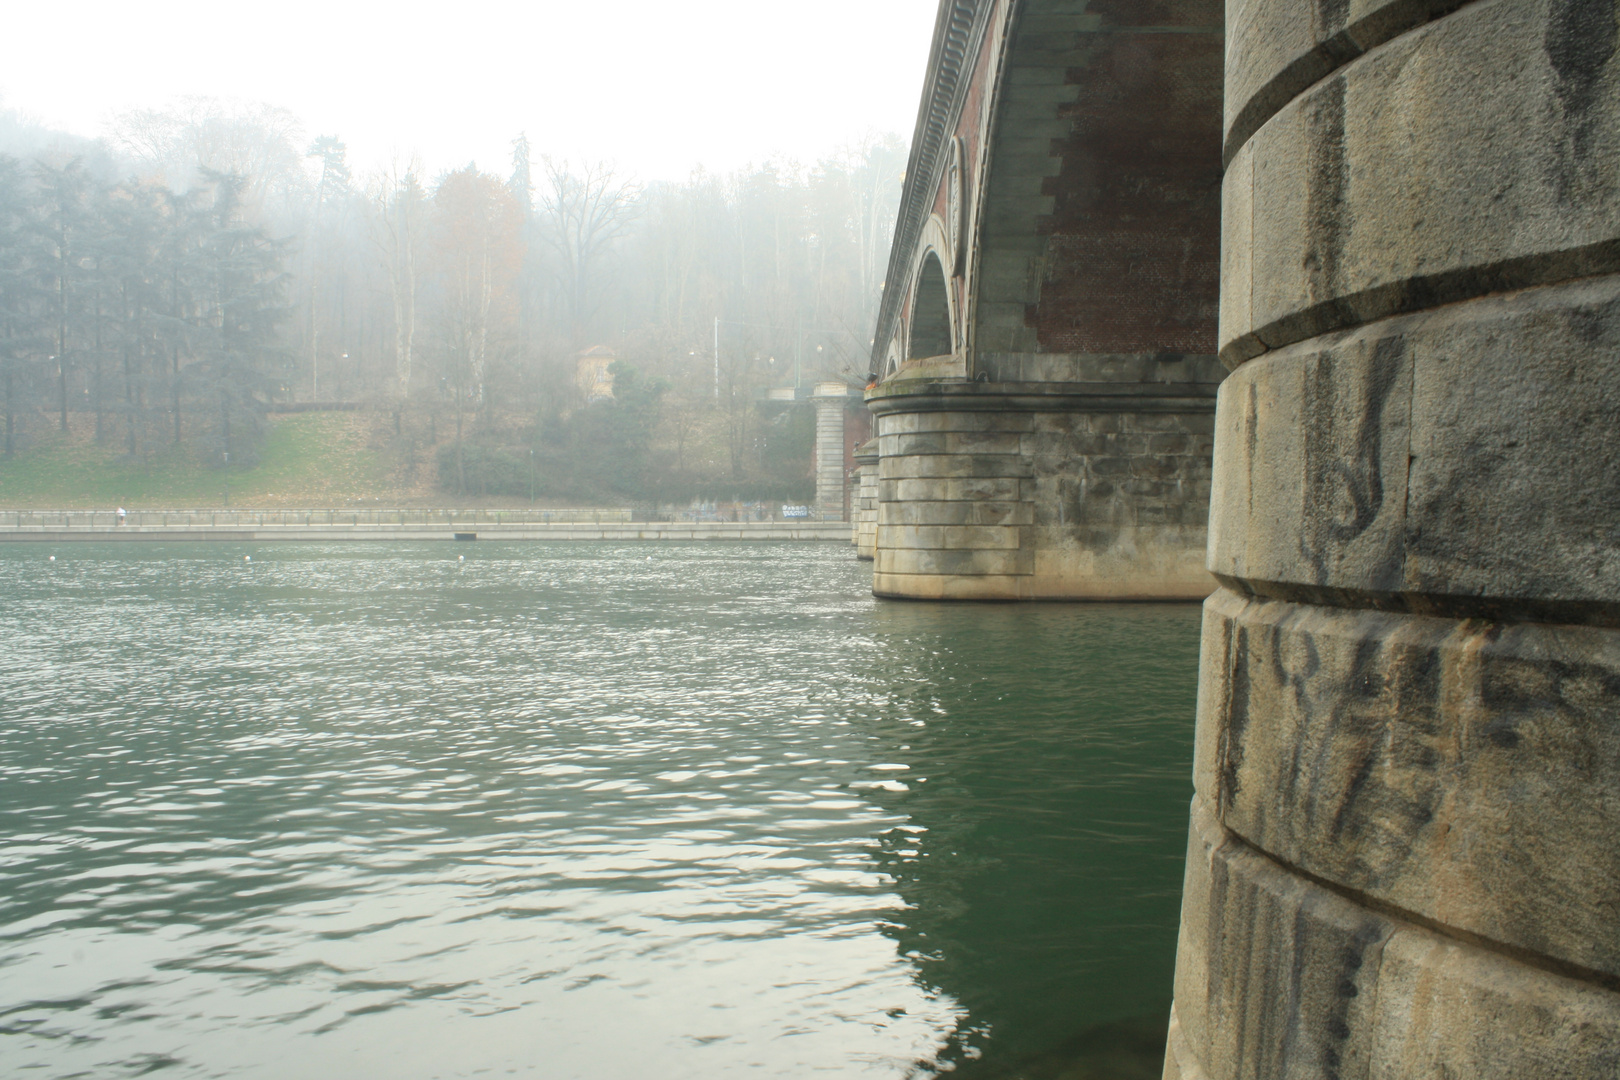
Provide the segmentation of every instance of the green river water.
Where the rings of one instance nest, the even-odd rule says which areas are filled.
[[[1198,629],[1196,606],[938,605],[873,600],[868,566],[835,544],[0,544],[0,1075],[11,1077],[565,1078],[900,1077],[1157,1080],[1169,999],[1186,831]]]

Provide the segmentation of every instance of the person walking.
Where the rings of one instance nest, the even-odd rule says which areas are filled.
[[[116,511],[116,525],[121,526],[125,523],[126,513],[125,509],[121,506],[119,506]]]

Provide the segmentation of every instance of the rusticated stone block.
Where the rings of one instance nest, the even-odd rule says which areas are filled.
[[[878,439],[880,459],[884,456],[894,457],[921,454],[937,454],[947,452],[946,448],[947,432],[904,432],[903,433],[880,435]]]
[[[880,463],[880,479],[936,478],[945,479],[976,477],[988,478],[1021,477],[1032,475],[1029,465],[1019,457],[1008,455],[958,455],[935,454],[898,457],[884,457]]]
[[[961,525],[894,525],[879,523],[877,542],[880,548],[892,549],[973,550],[1016,550],[1020,545],[1020,530],[1016,527]]]
[[[984,432],[1021,432],[1031,430],[1033,423],[1032,414],[1013,411],[931,411],[919,412],[886,413],[876,417],[879,437],[906,433],[979,431]]]
[[[888,574],[947,575],[1007,575],[1030,574],[1033,569],[1033,553],[1026,550],[929,550],[884,548],[881,537],[884,528],[879,525],[880,538],[875,559],[877,572]]]
[[[1245,143],[1239,149],[1227,169],[1222,186],[1222,241],[1218,340],[1223,346],[1221,359],[1232,368],[1264,351],[1265,345],[1251,332],[1255,326],[1252,305],[1254,278],[1253,192],[1254,151],[1252,143]]]
[[[1378,913],[1284,868],[1223,829],[1201,800],[1194,801],[1176,985],[1177,1024],[1199,1068],[1214,1080],[1406,1080],[1417,1077],[1522,1080],[1529,1077],[1607,1078],[1620,1069],[1620,992],[1526,964],[1499,952],[1445,937],[1395,916]]]
[[[1193,822],[1167,1077],[1204,1072],[1214,1080],[1503,1080],[1546,1077],[1608,1080],[1620,1074],[1620,505],[1613,435],[1620,420],[1620,33],[1617,0],[1232,0],[1229,4],[1220,357],[1235,373],[1220,389],[1208,565],[1227,587],[1205,605]]]
[[[1608,617],[1620,600],[1620,486],[1614,482],[1612,446],[1620,411],[1620,277],[1612,275],[1454,305],[1296,344],[1245,364],[1223,384],[1211,514],[1210,570],[1280,595],[1303,588],[1302,598],[1360,592],[1428,611],[1461,604],[1482,614],[1537,615],[1572,620]]]
[[[1365,1077],[1374,1030],[1369,1011],[1377,1006],[1375,987],[1381,950],[1393,928],[1388,921],[1282,870],[1229,838],[1199,800],[1193,804],[1175,987],[1176,1009],[1180,1025],[1204,1070],[1215,1080],[1274,1080],[1279,1077]]]
[[[885,457],[944,454],[1019,454],[1027,435],[1017,432],[968,430],[906,433],[882,436],[879,440],[880,454]]]
[[[1218,810],[1222,824],[1286,863],[1439,924],[1620,980],[1620,726],[1613,709],[1620,692],[1620,630],[1527,623],[1507,625],[1255,600],[1222,590],[1206,601],[1195,773],[1197,788]]]
[[[1245,140],[1266,120],[1293,97],[1361,53],[1458,7],[1467,0],[1347,0],[1341,3],[1302,4],[1291,0],[1232,0],[1226,6],[1227,51],[1225,85],[1224,140],[1228,148]]]
[[[1613,46],[1617,13],[1613,0],[1481,0],[1387,43],[1348,64],[1284,107],[1254,134],[1224,184],[1250,183],[1249,195],[1226,194],[1226,212],[1250,216],[1224,224],[1228,245],[1250,237],[1250,255],[1228,257],[1221,328],[1221,356],[1231,366],[1262,347],[1278,348],[1320,333],[1489,292],[1620,270],[1620,61]]]
[[[880,507],[909,502],[974,501],[1009,502],[1024,498],[1023,485],[1029,483],[1014,477],[976,477],[949,479],[878,479],[878,494]]]
[[[884,513],[885,525],[1026,525],[1034,523],[1034,508],[1029,502],[936,501],[922,502],[893,502]]]

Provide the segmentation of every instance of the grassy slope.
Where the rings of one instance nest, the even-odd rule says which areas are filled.
[[[228,473],[187,447],[167,446],[144,461],[131,461],[115,447],[57,435],[39,442],[10,460],[0,459],[0,506],[6,507],[219,506],[224,495]],[[382,454],[368,446],[369,431],[365,418],[349,413],[303,413],[272,417],[257,466],[228,470],[230,498],[234,505],[277,506],[341,505],[355,501],[413,499],[417,492],[398,490]]]

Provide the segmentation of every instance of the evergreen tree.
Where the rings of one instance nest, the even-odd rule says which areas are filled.
[[[0,156],[0,391],[4,397],[4,455],[10,458],[15,452],[18,414],[29,397],[33,360],[43,345],[38,314],[42,306],[38,278],[30,261],[32,208],[29,187],[20,161]]]
[[[243,177],[207,171],[203,173],[213,192],[206,216],[207,231],[199,247],[198,381],[203,396],[217,405],[219,421],[218,442],[226,462],[246,463],[250,445],[238,437],[244,424],[255,434],[276,384],[273,371],[285,357],[277,332],[290,313],[285,297],[289,278],[284,267],[288,244],[270,239],[263,230],[245,223],[240,212]]]
[[[68,432],[68,384],[88,319],[85,308],[93,220],[91,204],[94,182],[77,157],[59,167],[43,162],[36,163],[37,200],[32,229],[38,246],[33,268],[40,279],[55,353],[46,362],[54,362],[59,391],[58,401],[61,432]]]

